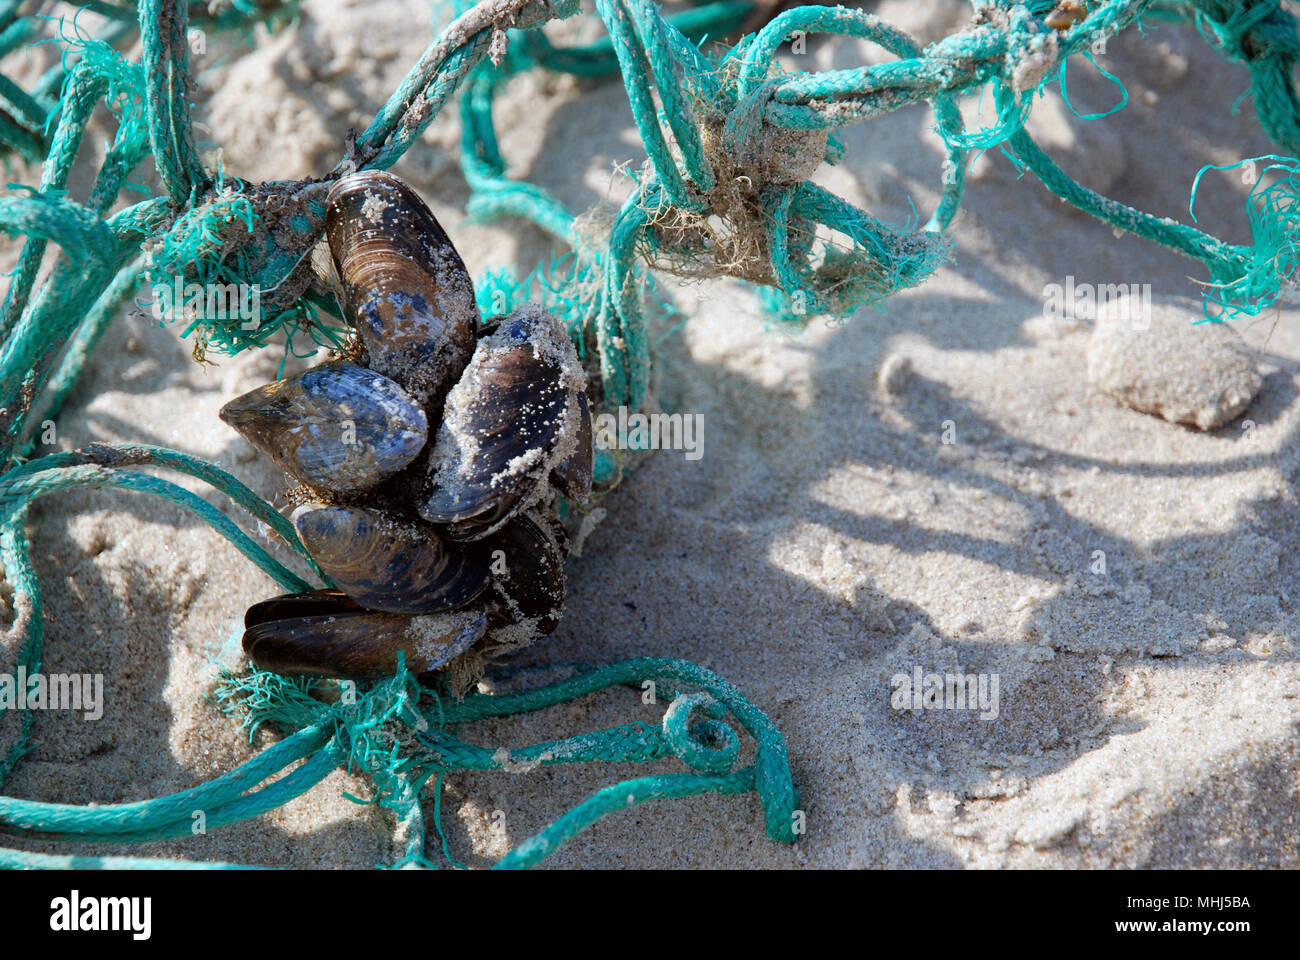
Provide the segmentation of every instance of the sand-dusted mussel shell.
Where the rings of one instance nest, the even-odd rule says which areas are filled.
[[[399,382],[435,415],[447,390],[459,378],[474,349],[479,316],[472,281],[450,239],[421,199],[397,177],[378,171],[363,171],[340,179],[329,193],[326,220],[326,233],[344,295],[343,309],[369,351],[369,367]]]
[[[244,650],[261,668],[279,673],[369,679],[391,676],[397,670],[399,649],[405,653],[407,667],[419,675],[437,670],[468,650],[486,634],[487,614],[474,610],[414,616],[367,611],[342,592],[327,590],[273,598],[250,607],[245,616]]]
[[[560,621],[565,596],[564,557],[556,534],[544,520],[536,520],[526,513],[515,517],[501,530],[483,543],[490,550],[489,557],[496,561],[491,579],[493,594],[497,602],[492,625],[521,624],[540,633],[551,633]]]
[[[407,467],[424,447],[429,433],[425,411],[393,380],[353,363],[339,361],[319,366],[288,379],[272,382],[232,400],[221,409],[219,416],[293,477],[322,492],[346,494],[366,490]]]
[[[308,552],[339,589],[367,609],[394,613],[423,614],[453,609],[467,604],[480,593],[487,581],[487,565],[481,550],[447,543],[431,525],[386,511],[355,506],[315,503],[298,506],[291,518]]]
[[[581,432],[584,404],[578,400],[585,384],[573,346],[562,323],[543,309],[531,305],[515,312],[491,335],[480,340],[468,367],[448,396],[429,465],[429,476],[419,512],[428,521],[446,526],[448,536],[460,540],[477,540],[501,528],[512,516],[538,499],[550,471],[574,453]]]
[[[287,380],[265,385],[225,405],[220,416],[309,489],[291,518],[303,544],[335,588],[263,600],[247,610],[244,650],[255,665],[280,673],[370,679],[394,674],[401,650],[411,671],[424,675],[458,661],[464,667],[451,672],[461,686],[490,657],[553,631],[560,620],[565,594],[563,567],[567,543],[557,512],[559,493],[578,505],[591,494],[592,428],[583,372],[565,326],[539,306],[529,305],[480,329],[471,280],[445,233],[413,191],[389,174],[365,172],[343,178],[330,191],[325,233],[339,278],[342,314],[359,330],[357,362],[331,361]]]
[[[574,451],[552,470],[550,480],[563,496],[573,502],[584,503],[590,496],[593,478],[594,456],[594,438],[592,421],[585,393],[581,392],[577,396],[580,410]]]

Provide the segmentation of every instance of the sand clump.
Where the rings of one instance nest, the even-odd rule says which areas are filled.
[[[1149,313],[1133,304],[1112,304],[1098,311],[1097,321],[1088,347],[1088,380],[1094,387],[1137,410],[1205,430],[1217,428],[1239,416],[1256,396],[1262,381],[1256,369],[1254,352],[1232,327],[1216,323],[1195,323],[1205,318],[1199,303],[1187,300],[1168,300],[1151,303]]]

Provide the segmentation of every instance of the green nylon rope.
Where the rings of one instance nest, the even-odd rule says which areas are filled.
[[[247,33],[258,21],[277,26],[294,15],[294,3],[236,4],[212,16],[201,1],[141,0],[134,23],[115,4],[83,3],[111,21],[97,39],[71,21],[61,62],[27,91],[0,75],[0,148],[44,165],[38,186],[0,198],[0,229],[27,238],[0,309],[0,560],[13,593],[20,666],[40,670],[45,622],[25,524],[35,498],[66,489],[109,486],[157,495],[193,511],[288,590],[310,587],[208,501],[141,468],[174,470],[203,481],[266,527],[319,576],[288,521],[236,479],[197,458],[156,447],[100,444],[32,460],[43,421],[56,418],[111,320],[143,281],[256,282],[284,297],[249,331],[230,318],[199,318],[184,331],[229,352],[265,344],[278,330],[333,344],[339,334],[318,311],[332,306],[306,289],[305,256],[319,235],[327,179],[356,168],[387,168],[409,149],[459,89],[471,217],[528,217],[574,251],[520,282],[496,273],[478,294],[503,297],[505,312],[537,293],[568,323],[580,347],[593,335],[602,407],[642,407],[651,385],[647,308],[655,306],[654,281],[642,257],[672,252],[674,240],[660,230],[666,215],[725,216],[719,193],[738,173],[753,182],[756,222],[737,224],[761,240],[766,304],[778,318],[800,323],[813,313],[846,314],[923,281],[946,257],[945,231],[960,207],[969,152],[1002,145],[1053,192],[1095,216],[1205,263],[1217,316],[1262,310],[1292,284],[1300,222],[1300,104],[1292,77],[1300,49],[1296,19],[1275,0],[1106,0],[1065,33],[1050,31],[1040,22],[1051,3],[980,0],[984,24],[924,47],[873,15],[840,7],[795,7],[728,49],[705,54],[695,42],[733,30],[753,9],[746,1],[704,4],[665,19],[650,0],[597,0],[609,37],[580,47],[558,48],[533,27],[577,12],[575,0],[499,0],[458,11],[325,181],[253,185],[204,168],[189,115],[188,26]],[[508,769],[543,763],[679,760],[689,771],[641,778],[604,788],[506,856],[500,867],[532,866],[600,817],[644,800],[757,791],[769,837],[792,843],[798,811],[783,738],[767,718],[723,678],[683,661],[648,658],[594,669],[541,689],[455,701],[418,685],[404,669],[350,701],[327,706],[311,694],[321,683],[256,672],[226,680],[216,697],[253,732],[268,723],[289,735],[234,771],[196,789],[139,803],[81,808],[0,797],[0,829],[23,835],[140,841],[189,835],[197,810],[213,828],[258,815],[305,791],[339,765],[366,775],[409,838],[399,865],[429,865],[420,793],[432,782],[438,834],[443,778],[450,771]],[[1140,23],[1143,15],[1193,23],[1222,55],[1245,65],[1262,128],[1289,156],[1262,157],[1274,179],[1251,192],[1252,246],[1227,245],[1198,228],[1153,217],[1074,183],[1023,129],[1036,95],[1096,40]],[[649,162],[609,230],[593,237],[543,188],[511,178],[496,142],[492,101],[511,76],[538,67],[592,77],[620,71]],[[836,162],[840,149],[823,132],[923,101],[930,104],[948,155],[938,201],[926,224],[888,224],[803,179],[762,180],[756,170],[788,133],[812,161]],[[485,718],[537,710],[612,686],[674,681],[695,689],[671,698],[661,728],[637,723],[508,751],[467,744],[459,729]],[[815,74],[784,71],[775,58],[790,38],[816,33],[866,38],[898,58],[887,63]],[[102,102],[119,124],[87,199],[79,203],[64,192],[91,114]],[[193,866],[172,860],[70,857],[0,849],[0,867]],[[39,34],[16,0],[0,0],[0,54],[18,49]],[[165,193],[112,213],[132,171],[150,155]],[[965,131],[956,98],[989,90],[998,118],[986,129]],[[27,751],[32,714],[22,713],[18,739],[0,762],[1,783]],[[754,740],[754,763],[735,769],[741,746],[728,715]],[[849,243],[822,249],[813,238],[825,227]],[[144,51],[138,64],[120,53],[136,34]],[[36,287],[51,242],[59,252],[46,281]],[[619,468],[603,450],[597,477],[616,477]],[[282,219],[278,233],[265,226],[272,207]],[[262,790],[259,782],[297,766]]]
[[[699,772],[638,778],[603,789],[509,854],[500,868],[531,867],[601,817],[634,804],[707,792],[726,794],[759,791],[768,831],[775,841],[792,842],[796,837],[797,796],[791,786],[784,742],[778,730],[731,685],[714,673],[684,661],[643,657],[604,667],[540,688],[500,696],[472,695],[457,704],[432,697],[433,705],[415,709],[425,697],[404,669],[352,704],[327,705],[303,696],[303,686],[260,672],[230,682],[222,697],[250,728],[268,722],[301,729],[220,778],[190,790],[143,802],[84,807],[0,797],[0,832],[43,838],[134,842],[190,835],[199,812],[209,828],[262,814],[302,792],[344,761],[370,774],[382,787],[376,803],[419,805],[413,797],[427,779],[450,770],[499,770],[559,763],[652,761],[674,756]],[[625,685],[640,687],[646,680],[686,682],[708,692],[675,697],[666,713],[661,731],[643,723],[508,750],[471,746],[443,730],[489,718],[543,709],[603,689]],[[735,733],[720,721],[724,705],[756,740],[756,763],[729,773],[738,742]],[[389,750],[393,722],[415,730],[417,747],[402,756]],[[291,774],[258,792],[245,793],[271,776],[305,759]],[[688,723],[694,710],[707,710],[711,719],[695,724]],[[395,775],[405,779],[402,795],[392,796]]]
[[[170,482],[148,474],[140,474],[94,465],[87,465],[47,471],[27,476],[9,475],[0,480],[0,504],[21,503],[25,504],[48,494],[74,489],[112,487],[149,493],[185,507],[196,514],[230,541],[283,588],[291,592],[309,591],[315,588],[283,566],[215,507],[189,491]]]

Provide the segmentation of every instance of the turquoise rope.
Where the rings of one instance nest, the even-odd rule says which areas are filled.
[[[188,201],[195,191],[201,191],[210,181],[199,160],[193,137],[189,101],[189,83],[188,0],[140,0],[139,11],[145,81],[145,100],[148,112],[150,134],[158,174],[173,203],[179,205]]]
[[[43,194],[64,190],[90,115],[107,86],[107,82],[88,68],[74,71],[66,91],[58,125],[43,169],[39,190]],[[0,341],[6,339],[16,324],[20,307],[28,299],[47,244],[45,237],[31,236],[25,244],[5,295],[0,322]]]
[[[527,869],[537,864],[563,844],[603,817],[644,802],[710,793],[732,795],[750,792],[755,789],[753,768],[747,767],[735,773],[723,776],[692,774],[676,774],[630,780],[604,788],[582,803],[565,813],[549,827],[537,835],[521,842],[501,859],[496,869]]]
[[[163,870],[200,870],[207,869],[230,870],[253,870],[257,867],[226,863],[199,863],[170,859],[130,857],[99,857],[79,855],[60,855],[37,853],[0,848],[0,869],[21,870],[106,870],[110,871]]]
[[[184,507],[197,515],[215,529],[285,589],[291,592],[305,592],[315,588],[279,563],[215,507],[184,488],[148,474],[139,474],[93,465],[84,465],[44,471],[33,475],[10,474],[0,479],[0,503],[19,501],[26,502],[48,494],[73,489],[110,487],[151,493]]]
[[[323,724],[302,731],[273,745],[233,771],[192,789],[145,801],[85,807],[0,797],[0,830],[42,836],[89,836],[127,840],[139,840],[183,822],[188,833],[194,812],[221,809],[265,780],[299,761],[313,756],[333,740],[334,731],[331,725]]]
[[[16,627],[23,612],[27,611],[27,620],[22,624],[23,638],[17,654],[16,666],[26,669],[28,676],[38,672],[43,654],[44,620],[41,588],[30,559],[30,547],[23,530],[28,505],[23,504],[0,520],[0,562],[14,594],[13,606]],[[21,758],[29,750],[28,737],[36,715],[31,711],[21,711],[19,737],[0,761],[0,786],[4,783]]]
[[[11,470],[0,484],[3,492],[3,482],[35,475],[42,472],[86,465],[115,467],[130,466],[155,466],[175,470],[203,481],[222,493],[258,520],[266,524],[287,545],[302,557],[322,580],[327,579],[301,542],[292,524],[287,518],[240,481],[208,461],[179,451],[147,444],[118,444],[96,443],[74,451],[51,454]]]
[[[141,255],[121,270],[92,307],[69,343],[47,387],[47,400],[34,417],[24,441],[15,451],[15,459],[22,460],[30,456],[36,444],[36,438],[44,421],[57,419],[68,396],[75,386],[98,343],[119,311],[135,290],[144,269],[145,256]]]

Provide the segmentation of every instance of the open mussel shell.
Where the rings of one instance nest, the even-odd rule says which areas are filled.
[[[472,281],[448,236],[420,198],[397,177],[378,171],[362,171],[340,179],[329,192],[326,219],[326,234],[343,292],[343,309],[347,319],[355,325],[369,355],[368,366],[399,382],[435,415],[447,390],[457,380],[474,350],[478,313]]]
[[[232,400],[221,409],[219,416],[292,476],[322,492],[353,493],[368,489],[408,466],[422,450],[428,438],[427,418],[422,408],[393,380],[355,364],[339,361],[321,365],[286,380],[274,381]]]
[[[259,668],[276,673],[366,680],[393,676],[398,666],[398,651],[404,651],[408,669],[420,675],[441,668],[482,639],[487,627],[487,615],[473,611],[417,616],[373,612],[360,609],[352,599],[337,591],[319,591],[274,598],[248,608],[242,649]]]
[[[513,313],[493,334],[481,340],[469,365],[449,394],[429,467],[429,474],[418,510],[426,520],[445,527],[448,537],[459,540],[477,540],[499,530],[512,516],[539,498],[542,486],[551,470],[574,452],[581,421],[580,393],[586,383],[564,326],[546,311],[531,305]]]
[[[454,609],[470,602],[483,590],[489,573],[480,548],[445,541],[434,528],[420,521],[406,519],[377,509],[327,504],[304,504],[296,509],[291,518],[306,549],[333,583],[359,605],[369,610],[411,614],[426,614]]]
[[[564,557],[556,538],[548,529],[548,524],[536,520],[526,513],[515,517],[500,531],[484,542],[491,560],[493,594],[498,602],[494,623],[528,623],[538,633],[551,633],[560,621],[565,598]]]

